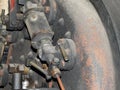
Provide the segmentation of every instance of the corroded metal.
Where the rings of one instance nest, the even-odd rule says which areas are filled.
[[[65,86],[76,90],[80,90],[80,88],[82,88],[81,90],[115,90],[116,86],[115,85],[115,70],[113,61],[114,61],[113,57],[112,56],[111,49],[107,34],[105,29],[95,9],[91,3],[87,0],[57,0],[60,4],[61,6],[65,8],[65,12],[67,12],[67,13],[72,20],[72,21],[74,24],[75,30],[73,36],[74,34],[74,39],[76,43],[77,47],[77,52],[79,60],[76,67],[80,69],[75,69],[77,70],[75,73],[80,75],[76,75],[76,78],[74,78],[76,85],[70,86]],[[67,81],[63,82],[66,83],[67,83]],[[77,73],[80,72],[82,73]],[[74,79],[69,79],[72,80]],[[67,76],[66,74],[65,76]]]
[[[63,83],[65,84],[65,88],[67,88],[67,90],[108,90],[115,90],[115,72],[113,60],[114,60],[112,56],[110,44],[108,38],[108,36],[104,27],[95,9],[92,5],[88,0],[58,0],[61,6],[70,18],[72,21],[72,25],[74,25],[73,37],[76,42],[77,48],[78,59],[76,67],[73,71],[68,73],[69,74],[63,73]],[[69,31],[70,28],[70,25],[67,25]],[[57,78],[60,80],[58,80],[61,84],[60,78]],[[66,22],[66,17],[65,20]]]

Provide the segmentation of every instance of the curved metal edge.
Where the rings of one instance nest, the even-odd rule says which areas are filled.
[[[72,20],[75,26],[75,30],[74,39],[76,43],[77,47],[77,51],[79,59],[79,63],[76,64],[82,66],[78,69],[77,70],[82,74],[80,75],[75,75],[78,79],[76,85],[78,87],[72,87],[70,86],[68,87],[76,90],[80,90],[82,87],[82,90],[114,90],[116,89],[115,84],[115,70],[113,61],[114,61],[112,54],[112,53],[109,40],[108,41],[108,36],[104,27],[101,20],[92,4],[87,0],[60,0],[58,1],[65,10]],[[75,78],[70,76],[69,76],[69,78]],[[80,79],[81,78],[83,79]],[[81,84],[83,85],[80,85]]]

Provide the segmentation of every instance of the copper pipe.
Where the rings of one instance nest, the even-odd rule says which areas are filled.
[[[64,86],[59,76],[60,75],[56,75],[57,80],[60,88],[61,90],[65,90]]]

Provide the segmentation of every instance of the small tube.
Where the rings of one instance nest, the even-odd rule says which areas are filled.
[[[13,76],[13,90],[21,90],[22,88],[22,74],[20,73],[14,73]]]
[[[61,90],[65,90],[64,86],[59,76],[60,75],[56,75],[57,80],[60,88]]]

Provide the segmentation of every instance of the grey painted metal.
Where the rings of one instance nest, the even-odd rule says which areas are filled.
[[[20,73],[14,73],[13,76],[13,90],[18,90],[22,89],[22,74]]]

